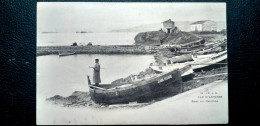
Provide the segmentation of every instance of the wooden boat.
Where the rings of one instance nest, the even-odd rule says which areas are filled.
[[[223,50],[222,48],[223,44],[227,44],[223,41],[220,42],[217,42],[204,44],[207,46],[201,50],[197,51],[194,51],[198,54],[209,54],[219,52]]]
[[[74,55],[76,53],[74,52],[61,52],[60,54],[59,52],[59,56],[63,56]]]
[[[166,59],[167,63],[181,63],[189,61],[193,61],[192,56],[191,54],[186,54],[179,56],[175,56],[172,58],[168,58]]]
[[[201,51],[204,49],[202,48],[198,48],[200,49],[193,49],[195,50],[188,49],[190,50],[186,49],[182,49],[176,52],[179,54],[188,54]]]
[[[219,53],[217,53],[210,57],[206,58],[205,58],[198,60],[195,59],[195,61],[187,63],[190,64],[191,64],[193,69],[193,71],[197,72],[198,71],[205,70],[209,68],[210,69],[212,67],[217,67],[221,66],[226,65],[227,61],[227,50],[223,51]]]
[[[159,66],[161,65],[155,66],[150,66],[150,68],[151,68],[157,73],[163,73],[178,69],[179,69],[181,73],[182,81],[187,81],[192,79],[195,75],[191,65],[184,63],[174,63],[176,64],[172,64],[164,66]]]
[[[97,86],[92,85],[88,75],[88,82],[90,95],[93,101],[97,103],[109,104],[124,103],[135,102],[133,101],[142,102],[149,101],[155,98],[158,98],[168,96],[172,96],[178,94],[182,92],[183,88],[180,70],[176,70],[166,73],[156,74],[156,75],[150,78],[139,80],[141,81],[135,81],[130,83],[108,84],[101,84]]]
[[[193,54],[192,57],[193,61],[200,61],[204,59],[209,58],[217,54],[215,53],[211,54],[209,54],[201,55]]]
[[[200,55],[206,54],[210,54],[222,51],[222,48],[220,46],[216,46],[211,48],[206,48],[202,50],[198,51],[195,52],[198,54],[202,54]]]
[[[227,55],[227,51],[223,51],[219,53],[218,53],[203,55],[192,55],[192,57],[193,61],[188,61],[183,63],[179,63],[169,64],[165,63],[164,65],[151,65],[150,67],[157,73],[168,72],[175,69],[180,69],[181,71],[182,80],[185,81],[191,80],[195,76],[194,72],[198,72],[202,70],[206,70],[212,68],[214,68],[225,65],[226,63]],[[224,64],[221,64],[222,63]]]

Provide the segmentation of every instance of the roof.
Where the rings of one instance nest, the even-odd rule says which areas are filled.
[[[208,20],[204,20],[202,21],[198,21],[191,24],[189,25],[198,24],[202,24],[208,21],[214,22],[215,21]]]
[[[172,19],[169,19],[161,23],[169,23],[174,22],[170,20]]]

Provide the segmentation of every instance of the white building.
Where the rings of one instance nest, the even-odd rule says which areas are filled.
[[[191,24],[190,23],[190,27],[191,31],[200,31],[198,32],[207,31],[217,31],[217,23],[213,21],[209,20],[205,20],[203,21],[198,21]]]
[[[163,31],[163,32],[170,33],[174,30],[175,26],[174,27],[175,22],[171,21],[171,19],[168,19],[170,20],[167,20],[161,23],[161,27]]]

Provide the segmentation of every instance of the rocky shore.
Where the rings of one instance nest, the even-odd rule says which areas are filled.
[[[135,40],[135,44],[138,45],[176,45],[187,44],[195,42],[199,41],[198,42],[202,41],[202,38],[194,34],[189,33],[181,31],[180,31],[176,28],[174,32],[170,33],[166,33],[161,30],[158,31],[142,32],[136,35]]]

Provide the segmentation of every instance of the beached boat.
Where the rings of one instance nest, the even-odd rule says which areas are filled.
[[[219,53],[217,53],[210,57],[201,59],[200,60],[194,59],[194,61],[192,62],[188,62],[188,64],[191,64],[193,69],[193,71],[197,72],[198,71],[205,70],[209,68],[221,66],[226,65],[227,61],[227,50],[226,50],[224,51],[223,51]]]
[[[88,82],[90,95],[93,101],[97,103],[109,104],[124,103],[135,102],[135,101],[139,102],[143,102],[166,96],[172,96],[181,93],[183,89],[182,84],[181,74],[180,70],[175,70],[167,73],[163,73],[154,75],[154,76],[149,78],[145,78],[139,81],[134,81],[130,83],[123,83],[105,84],[101,84],[97,86],[92,85],[88,75]]]
[[[202,70],[206,70],[212,68],[221,66],[226,65],[227,53],[227,51],[223,51],[219,53],[208,54],[204,55],[192,55],[192,57],[193,61],[189,61],[182,63],[174,63],[167,61],[170,63],[164,63],[164,65],[152,64],[151,64],[150,68],[151,68],[157,73],[169,72],[170,71],[176,69],[180,69],[182,73],[181,72],[182,79],[183,81],[187,81],[193,79],[194,75],[195,76],[194,72],[197,72]]]
[[[205,48],[199,51],[196,51],[195,53],[203,55],[204,54],[210,54],[220,52],[222,51],[222,48],[219,46],[213,46],[215,47],[211,47]]]
[[[223,45],[227,44],[226,43],[225,41],[217,41],[219,42],[204,43],[206,44],[196,46],[192,48],[184,47],[183,47],[177,51],[179,54],[187,54],[191,53],[204,54],[209,54],[219,52],[223,50]]]
[[[204,49],[202,48],[198,48],[200,49],[192,49],[194,50],[188,49],[182,49],[176,52],[179,54],[188,54],[201,51]]]
[[[225,46],[226,42],[224,41],[221,41],[217,42],[209,43],[205,44],[206,47],[201,50],[197,51],[194,51],[198,54],[210,54],[220,52],[224,50],[223,47],[224,44]]]
[[[194,62],[195,61],[200,61],[204,59],[212,57],[213,56],[217,54],[215,53],[211,54],[199,55],[195,54],[191,55]]]
[[[60,51],[59,56],[63,56],[74,55],[76,53],[74,52],[61,52]]]
[[[151,66],[149,67],[151,68],[157,73],[164,73],[178,69],[179,69],[181,73],[182,81],[187,81],[192,79],[195,75],[191,65],[184,63],[174,63],[176,64],[172,64],[164,66],[157,65]]]

